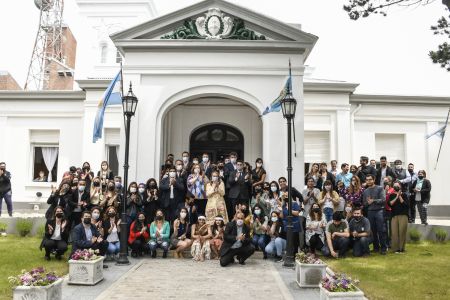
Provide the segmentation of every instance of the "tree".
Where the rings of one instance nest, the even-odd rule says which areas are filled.
[[[426,5],[435,1],[433,0],[348,0],[348,5],[344,5],[343,8],[347,13],[351,20],[357,20],[361,17],[367,17],[373,14],[379,14],[386,16],[387,14],[386,9],[392,6],[398,5],[399,6]],[[444,42],[438,46],[437,50],[429,52],[429,56],[433,63],[439,64],[443,68],[450,72],[450,43]],[[443,16],[437,21],[437,25],[431,26],[430,28],[435,35],[443,35],[450,39],[450,14],[447,18]],[[450,0],[442,0],[442,4],[444,5],[447,12],[450,8]]]

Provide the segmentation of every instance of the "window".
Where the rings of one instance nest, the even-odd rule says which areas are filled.
[[[101,44],[100,47],[101,52],[100,55],[101,55],[100,58],[100,62],[102,63],[106,63],[107,57],[107,45],[105,44]]]
[[[44,177],[46,178],[46,182],[57,182],[58,157],[59,149],[57,145],[33,145],[33,176],[32,181],[39,181],[39,174],[41,171],[44,172]],[[49,168],[51,171],[49,175]]]
[[[393,166],[393,162],[398,159],[405,161],[405,141],[404,134],[375,134],[375,145],[376,151],[374,160],[379,161],[380,156],[386,156],[388,162]]]
[[[313,163],[328,162],[330,158],[330,140],[328,131],[304,131],[304,140],[305,162],[308,163]]]
[[[106,146],[107,152],[107,160],[110,168],[114,175],[116,175],[119,173],[119,169],[118,154],[119,146],[117,145],[108,145]]]
[[[32,181],[38,181],[40,171],[44,172],[45,181],[50,182],[55,182],[58,180],[57,176],[59,152],[59,130],[30,130],[30,138],[32,161],[31,172],[30,176]]]

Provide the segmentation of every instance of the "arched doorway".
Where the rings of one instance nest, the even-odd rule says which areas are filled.
[[[228,153],[235,151],[240,159],[244,159],[244,138],[242,132],[231,126],[223,124],[206,124],[192,131],[190,136],[189,145],[191,157],[197,157],[201,159],[202,153],[208,153],[212,161],[223,160]]]

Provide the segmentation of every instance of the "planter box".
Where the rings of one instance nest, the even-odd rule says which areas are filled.
[[[63,279],[60,279],[50,285],[46,286],[17,286],[13,291],[13,300],[26,300],[30,299],[37,300],[58,300],[62,299],[62,288],[61,290]]]
[[[321,281],[326,275],[326,270],[327,264],[306,264],[296,261],[296,280],[297,284],[301,287],[307,287],[307,288],[311,287],[315,288],[319,287]]]
[[[338,300],[365,300],[364,293],[360,290],[358,289],[357,291],[353,292],[330,292],[321,286],[320,287],[320,300],[325,300],[329,299]]]
[[[103,265],[104,257],[99,258],[91,261],[79,260],[69,260],[69,278],[68,283],[78,285],[96,285],[99,281],[103,280]]]

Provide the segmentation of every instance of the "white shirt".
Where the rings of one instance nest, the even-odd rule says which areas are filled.
[[[61,226],[60,224],[56,224],[52,235],[51,238],[53,240],[61,240]]]

